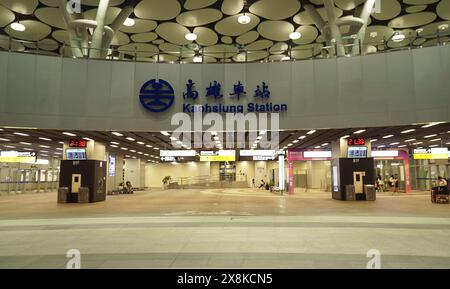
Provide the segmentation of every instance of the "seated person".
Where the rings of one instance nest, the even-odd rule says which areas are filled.
[[[120,183],[117,190],[119,193],[119,194],[123,194],[127,193],[127,188],[125,187],[123,182],[121,183]]]
[[[132,186],[130,181],[128,181],[127,180],[126,185],[127,194],[133,194],[134,192],[134,190]]]
[[[437,185],[440,189],[441,190],[447,192],[448,188],[448,184],[446,179],[445,179],[440,176],[438,176],[438,181]]]

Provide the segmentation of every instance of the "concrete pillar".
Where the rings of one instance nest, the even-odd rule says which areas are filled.
[[[79,58],[83,57],[83,54],[80,46],[80,42],[76,40],[76,33],[75,29],[71,27],[71,23],[73,20],[72,16],[69,13],[67,7],[67,1],[65,0],[59,0],[59,6],[61,13],[62,14],[67,27],[67,31],[68,31],[72,55]]]
[[[323,0],[327,14],[328,20],[328,25],[331,32],[332,40],[334,40],[334,42],[336,49],[335,54],[336,52],[336,56],[341,56],[345,55],[345,50],[343,46],[341,34],[339,28],[336,23],[337,17],[335,11],[335,9],[334,0]]]
[[[353,55],[357,55],[362,53],[362,51],[359,51],[360,45],[359,45],[361,42],[361,49],[362,49],[365,36],[366,29],[368,25],[368,21],[375,4],[376,0],[366,0],[365,4],[363,5],[362,10],[359,17],[360,18],[364,21],[364,24],[359,31],[355,40],[354,41],[353,45],[352,52]]]
[[[92,40],[90,55],[91,58],[98,58],[101,56],[101,52],[103,41],[104,34],[105,30],[105,23],[106,15],[108,8],[109,4],[109,0],[100,0],[96,18],[97,26],[93,33]]]

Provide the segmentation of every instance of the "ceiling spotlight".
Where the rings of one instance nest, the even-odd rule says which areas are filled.
[[[439,31],[440,30],[444,30],[448,28],[449,26],[449,24],[442,24],[438,26]]]
[[[395,42],[399,42],[404,40],[405,39],[405,35],[397,32],[392,36],[392,40]]]
[[[187,33],[185,36],[185,38],[189,41],[195,41],[197,39],[197,35],[194,33]]]
[[[197,55],[193,57],[193,62],[196,63],[201,63],[203,60],[201,56],[199,55]]]
[[[22,24],[18,22],[15,22],[10,25],[13,30],[17,31],[22,32],[26,30],[26,27]]]
[[[377,37],[378,35],[379,34],[375,31],[374,31],[370,33],[370,37],[373,38]]]
[[[135,20],[130,18],[127,18],[124,22],[123,24],[126,26],[131,27],[135,25]]]
[[[296,40],[301,38],[301,36],[302,36],[300,32],[296,31],[293,32],[289,34],[289,38],[292,40]]]
[[[238,22],[241,24],[245,24],[243,25],[250,23],[251,21],[251,20],[250,16],[249,16],[244,13],[244,14],[239,16],[238,18]]]

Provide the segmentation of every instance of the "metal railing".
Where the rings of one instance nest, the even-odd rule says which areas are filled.
[[[168,188],[187,189],[194,188],[209,188],[232,187],[248,187],[248,183],[247,180],[241,181],[243,180],[237,181],[231,176],[227,177],[223,175],[216,174],[214,175],[209,175],[188,177],[184,177],[172,178],[170,183],[172,186],[169,185],[165,187]]]
[[[11,181],[7,182],[0,182],[0,195],[20,194],[35,193],[47,192],[56,190],[58,186],[59,181],[42,181],[44,182],[36,181]]]
[[[326,46],[321,43],[312,43],[304,45],[297,45],[292,42],[286,43],[282,49],[274,49],[269,47],[264,49],[250,50],[241,45],[231,45],[223,44],[224,51],[216,51],[209,47],[202,47],[195,44],[187,45],[175,50],[169,49],[161,50],[155,45],[147,46],[147,50],[138,50],[136,45],[134,50],[126,49],[122,46],[113,46],[108,49],[106,60],[160,63],[214,63],[218,62],[229,63],[278,62],[293,61],[313,59],[326,59],[340,57],[347,57],[414,49],[425,47],[445,45],[450,42],[450,27],[431,34],[411,33],[398,42],[392,39],[395,34],[388,38],[384,37],[381,41],[363,42],[359,41],[355,42],[351,37],[344,37],[343,49],[344,53],[339,55],[335,52],[342,51],[336,43]],[[65,44],[55,43],[51,44],[46,41],[26,41],[12,38],[4,35],[0,35],[0,50],[31,54],[76,58],[71,53],[71,46]],[[88,47],[81,48],[84,53],[83,59],[99,59],[89,57],[95,49]]]

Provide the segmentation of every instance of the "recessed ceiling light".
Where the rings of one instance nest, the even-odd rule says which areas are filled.
[[[303,135],[304,136],[301,136],[297,139],[301,140],[307,137]]]
[[[413,143],[413,145],[419,145],[424,143],[422,142],[415,142],[417,143]]]
[[[43,137],[39,137],[40,140],[51,141],[53,141],[51,139]]]
[[[86,137],[81,138],[88,141],[95,141],[93,139]]]
[[[24,133],[16,132],[12,133],[16,135],[28,137],[29,135]]]
[[[201,63],[203,60],[201,56],[197,55],[193,57],[193,62],[196,63]]]
[[[25,31],[26,29],[25,25],[22,24],[18,22],[13,22],[15,23],[11,23],[11,25],[10,25],[13,30],[21,32]]]
[[[320,146],[316,146],[313,148],[317,149],[322,148]]]
[[[72,136],[73,137],[77,135],[69,132],[63,132],[62,134],[69,136]]]
[[[135,139],[130,137],[125,138],[130,141],[135,141]]]
[[[415,139],[408,139],[403,142],[411,142],[417,140]]]
[[[48,153],[48,151],[44,150],[39,151],[42,153]]]
[[[371,139],[370,142],[375,142],[379,139]]]
[[[170,136],[170,134],[166,131],[161,131],[161,135],[162,134],[166,136]]]
[[[58,150],[62,151],[64,149],[60,148],[56,148],[56,150]]]
[[[0,138],[0,141],[10,141],[10,139],[2,138]]]
[[[428,147],[438,147],[438,145],[431,145]]]
[[[155,150],[159,150],[160,149],[156,147],[152,148]]]
[[[151,148],[152,148],[152,145],[148,145],[147,143],[146,147]]]
[[[397,147],[401,148],[406,147],[406,145],[400,145]]]
[[[175,141],[178,139],[174,137],[170,137],[170,140]]]
[[[32,145],[32,143],[24,142],[20,142],[20,144],[27,145]]]
[[[111,144],[119,145],[119,143],[117,142],[111,141]]]
[[[118,132],[112,132],[113,135],[118,136],[122,136],[124,135]]]
[[[144,145],[145,143],[141,141],[138,141],[137,144]]]
[[[422,128],[427,128],[438,125],[444,123],[442,122],[432,122],[434,123],[430,123],[426,125],[423,125]]]
[[[136,153],[136,150],[130,150],[130,152],[135,153]]]
[[[330,144],[329,143],[326,143],[322,144],[322,146],[326,146]]]
[[[50,146],[43,145],[39,145],[39,147],[46,148],[50,148]]]
[[[119,148],[118,147],[117,145],[112,144],[110,146],[115,148]]]
[[[366,131],[365,129],[360,129],[362,130],[355,131],[354,134],[358,134],[362,133]]]
[[[294,144],[291,143],[286,146],[290,147]]]
[[[377,148],[384,148],[386,146],[384,145],[379,145],[381,146],[377,146]]]
[[[15,146],[4,145],[6,146],[3,147],[10,148],[15,148]]]
[[[310,135],[316,132],[316,130],[311,130],[306,133],[309,135]]]
[[[390,145],[398,145],[400,143],[398,142],[393,142],[395,143],[390,143]]]
[[[121,146],[121,150],[126,150],[124,151],[128,150],[128,148],[122,147]]]
[[[446,24],[442,24],[438,26],[439,31],[440,30],[444,30],[448,28],[449,26],[449,24],[445,23]]]
[[[189,41],[195,41],[197,39],[197,35],[194,33],[187,33],[185,36],[185,38]]]
[[[392,36],[392,40],[395,42],[400,42],[404,40],[406,36],[403,34],[396,32],[398,33],[396,33]]]
[[[135,25],[135,20],[131,18],[127,18],[124,22],[123,24],[126,26],[131,27]]]
[[[382,137],[384,138],[382,139],[385,139],[393,137],[395,135],[387,135]]]
[[[440,138],[436,138],[438,139],[434,139],[430,140],[430,142],[434,142],[439,141],[442,139]]]
[[[296,40],[301,38],[301,36],[302,36],[300,32],[296,31],[293,32],[289,34],[289,38],[292,40]]]
[[[238,22],[241,24],[245,24],[243,25],[250,23],[251,21],[250,15],[249,17],[248,15],[244,13],[244,14],[239,16],[238,18]]]
[[[410,129],[406,130],[400,132],[403,134],[408,133],[415,131],[415,129]]]
[[[341,137],[341,139],[345,139],[351,136],[349,135],[345,135]]]
[[[298,140],[294,140],[293,143],[298,143],[300,141]]]
[[[433,134],[429,135],[423,137],[425,138],[429,138],[437,136],[436,134]]]
[[[64,142],[60,141],[61,142],[57,142],[60,144],[64,144]]]

